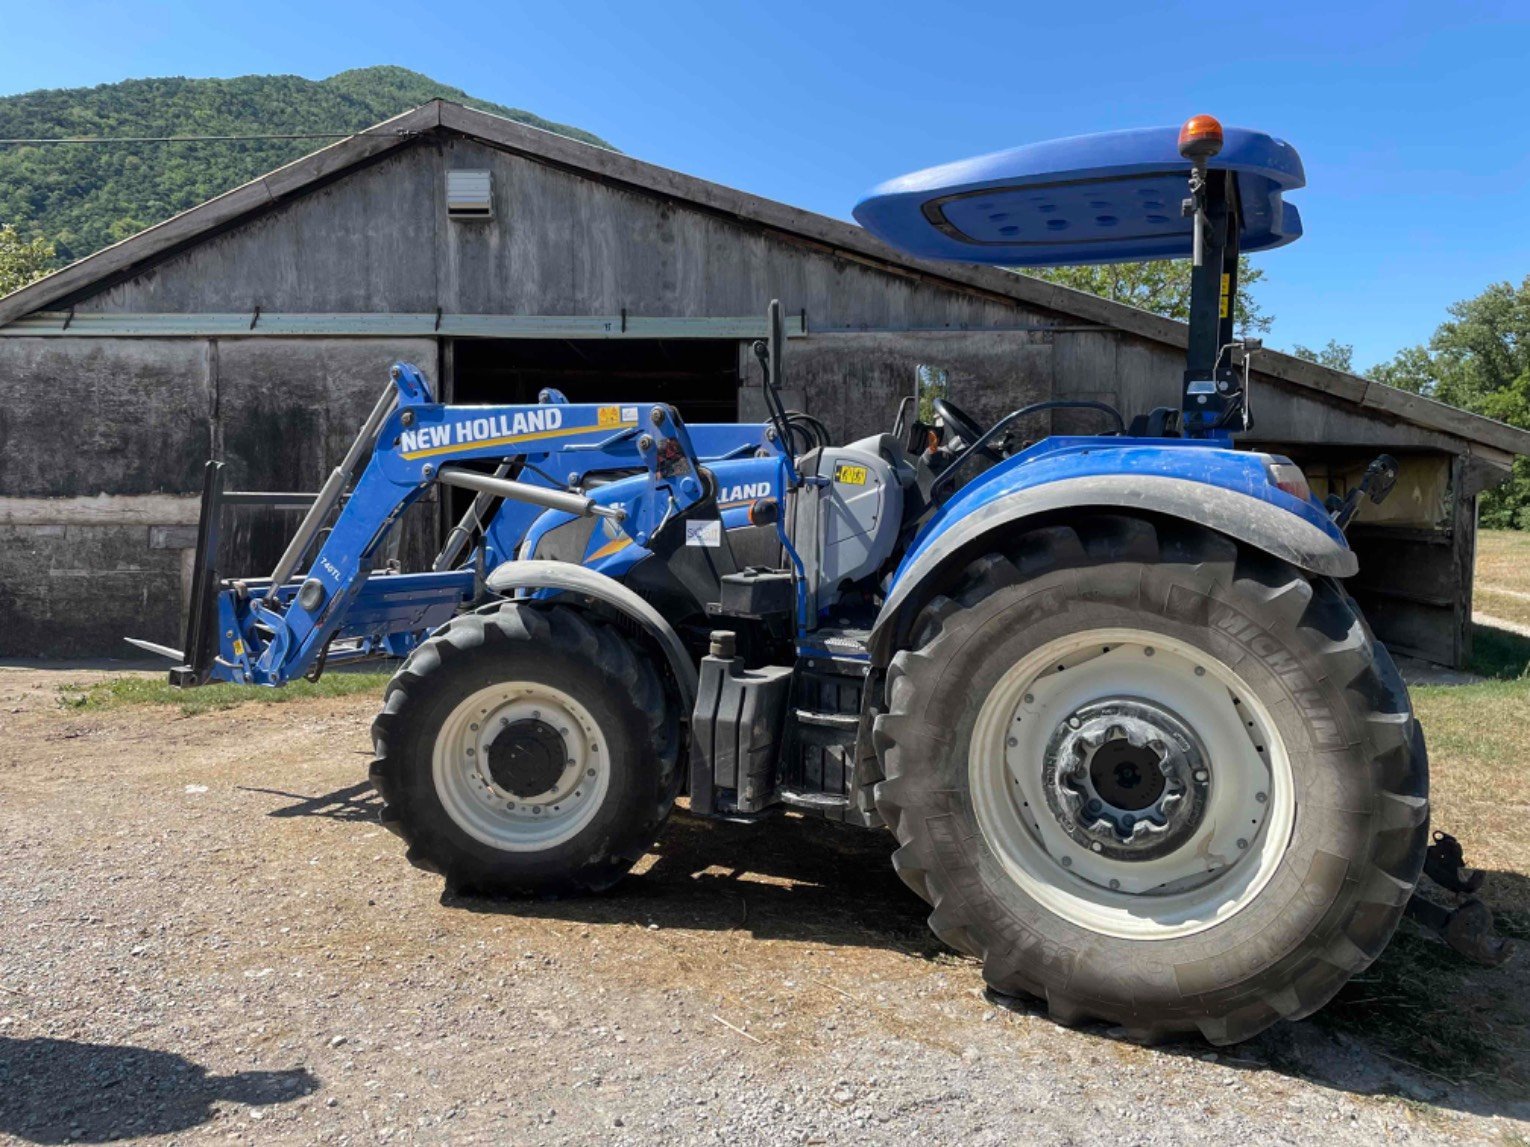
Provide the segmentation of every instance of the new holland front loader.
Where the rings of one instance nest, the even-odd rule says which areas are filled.
[[[1196,117],[1184,125],[1054,141],[917,173],[881,186],[856,208],[857,220],[888,243],[925,258],[1017,266],[1189,257],[1194,265],[1183,405],[1125,417],[1097,402],[1039,402],[985,426],[944,398],[927,425],[909,402],[888,432],[836,446],[817,420],[782,408],[780,307],[760,345],[770,417],[758,425],[690,427],[666,404],[571,405],[551,391],[532,406],[442,406],[418,370],[396,364],[383,397],[268,579],[224,579],[216,568],[218,510],[232,499],[210,463],[188,640],[172,679],[274,686],[362,656],[404,655],[374,723],[372,778],[411,860],[464,889],[523,896],[605,890],[646,852],[682,791],[697,817],[757,818],[787,808],[892,832],[898,874],[931,905],[930,926],[948,945],[979,958],[995,990],[1038,996],[1061,1022],[1101,1018],[1145,1039],[1192,1031],[1224,1044],[1316,1010],[1381,952],[1413,896],[1428,852],[1437,879],[1464,888],[1458,858],[1430,848],[1426,748],[1403,681],[1342,585],[1357,567],[1342,530],[1363,497],[1384,497],[1396,465],[1383,456],[1348,498],[1321,505],[1288,459],[1233,448],[1233,436],[1251,425],[1248,363],[1256,347],[1233,331],[1238,254],[1289,244],[1302,229],[1284,194],[1305,181],[1296,151],[1270,136]],[[411,502],[437,484],[472,490],[476,499],[431,572],[401,573],[380,566],[391,528]],[[1414,911],[1479,959],[1503,956],[1474,900],[1454,912],[1422,902]],[[1020,442],[1023,419],[1065,406],[1088,409],[1100,432]]]

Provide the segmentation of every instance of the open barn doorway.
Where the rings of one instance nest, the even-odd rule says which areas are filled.
[[[676,407],[686,422],[724,422],[737,420],[740,359],[736,340],[687,339],[669,340],[614,339],[596,340],[457,339],[452,349],[452,402],[457,404],[534,403],[541,388],[553,387],[563,392],[571,402],[666,402]]]
[[[662,339],[458,339],[450,346],[447,400],[457,405],[535,403],[542,388],[557,388],[572,403],[625,403],[662,402],[675,406],[686,423],[737,421],[739,400],[739,342],[725,339]],[[445,489],[443,534],[457,522],[473,498],[468,491]]]

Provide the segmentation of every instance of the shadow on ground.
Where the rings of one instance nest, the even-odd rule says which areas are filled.
[[[1392,1095],[1479,1114],[1530,1118],[1530,905],[1530,879],[1517,873],[1490,873],[1482,896],[1498,913],[1502,933],[1517,938],[1519,953],[1505,966],[1489,970],[1468,963],[1407,920],[1386,951],[1315,1016],[1298,1024],[1281,1024],[1236,1049],[1213,1049],[1199,1040],[1159,1045],[1163,1054],[1200,1058],[1214,1053],[1222,1063],[1279,1072],[1320,1085],[1365,1095]],[[760,939],[887,949],[925,961],[976,963],[944,947],[926,928],[927,908],[892,871],[890,836],[793,815],[778,815],[750,824],[703,820],[678,811],[664,829],[649,866],[601,896],[547,901],[504,900],[444,893],[442,905],[459,910],[597,924],[631,923],[744,934]],[[348,821],[375,819],[377,799],[364,784],[283,806],[273,816],[322,816]],[[1034,1001],[994,997],[995,1002],[1020,1014],[1045,1015]],[[1124,1039],[1103,1024],[1080,1029],[1088,1038]]]
[[[652,851],[656,860],[599,897],[533,902],[444,894],[442,904],[467,910],[595,923],[629,922],[671,928],[740,932],[762,939],[891,949],[919,959],[956,958],[926,928],[927,907],[896,876],[889,860],[893,845],[890,835],[780,813],[750,824],[702,820],[677,811]]]
[[[293,803],[274,809],[265,815],[275,818],[319,817],[344,821],[377,823],[383,805],[370,782],[364,782],[313,797],[282,790],[249,786],[236,786],[241,791],[264,794],[288,799]]]
[[[320,1081],[306,1070],[240,1072],[226,1076],[211,1075],[203,1067],[176,1054],[133,1046],[93,1044],[44,1038],[16,1039],[0,1037],[0,1134],[35,1143],[94,1142],[183,1132],[207,1122],[213,1115],[213,1104],[220,1100],[260,1106],[291,1101],[315,1091]]]

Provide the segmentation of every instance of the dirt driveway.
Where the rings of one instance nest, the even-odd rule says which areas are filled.
[[[673,818],[654,852],[614,896],[577,902],[509,903],[443,898],[439,879],[408,867],[399,843],[376,824],[376,799],[365,784],[371,697],[326,698],[186,716],[160,705],[66,712],[57,688],[92,675],[12,669],[0,674],[0,1137],[36,1143],[160,1136],[263,1142],[779,1143],[1254,1142],[1527,1141],[1530,1099],[1497,1081],[1410,1068],[1355,1024],[1290,1024],[1228,1054],[1194,1044],[1146,1050],[1099,1029],[1061,1030],[1019,1002],[987,999],[975,963],[941,948],[924,930],[924,908],[889,870],[887,837],[791,818],[752,827]],[[1530,995],[1523,970],[1473,982],[1489,993]],[[1369,1006],[1359,986],[1347,1011]]]

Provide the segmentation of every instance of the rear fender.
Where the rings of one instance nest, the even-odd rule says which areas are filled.
[[[989,472],[965,489],[916,541],[893,578],[868,645],[874,667],[885,667],[897,650],[906,646],[918,611],[960,571],[1003,534],[1012,534],[1036,521],[1095,510],[1113,510],[1177,518],[1208,528],[1318,576],[1344,578],[1357,572],[1357,558],[1319,508],[1264,483],[1248,480],[1225,484],[1166,472],[1146,473],[1133,467],[1127,472],[1077,474],[1026,484],[1003,480],[1008,464]],[[1248,463],[1264,467],[1256,454],[1196,450],[1196,462],[1210,461],[1212,453],[1247,460],[1238,468],[1253,476]],[[968,490],[981,484],[993,485],[989,498]]]

